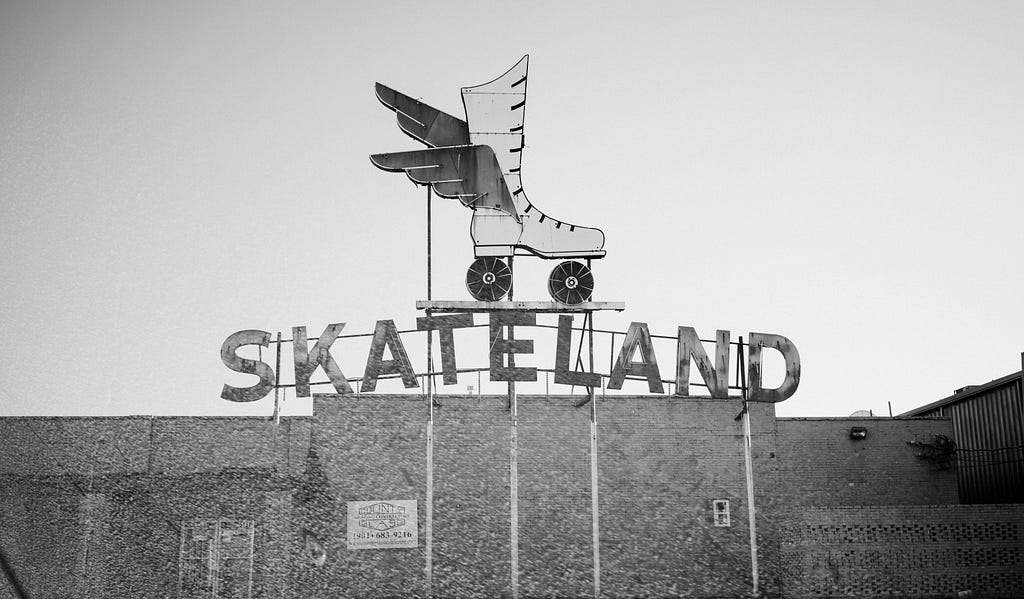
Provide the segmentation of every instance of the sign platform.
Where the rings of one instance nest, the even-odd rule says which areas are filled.
[[[416,302],[416,309],[434,312],[500,312],[504,311],[521,312],[556,313],[589,313],[597,311],[625,311],[625,302],[586,302],[570,305],[552,301],[484,301],[462,300],[433,300],[427,301],[421,300]]]

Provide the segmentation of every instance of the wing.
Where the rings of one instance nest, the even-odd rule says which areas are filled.
[[[375,88],[378,99],[387,107],[396,112],[399,127],[407,134],[430,147],[457,146],[469,144],[469,130],[466,122],[414,99],[377,82]]]
[[[497,209],[514,217],[517,222],[521,222],[493,150],[488,146],[479,145],[475,146],[464,145],[420,150],[370,155],[371,161],[379,168],[393,172],[404,171],[413,182],[431,186],[438,195],[449,198],[456,198],[469,208],[483,207]]]

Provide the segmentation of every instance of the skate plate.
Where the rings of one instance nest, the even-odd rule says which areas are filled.
[[[496,301],[492,302],[465,300],[418,300],[416,304],[416,309],[434,312],[487,312],[510,311],[549,313],[578,313],[600,311],[625,311],[625,302],[611,302],[607,301],[591,302],[585,302],[573,305],[564,304],[553,301]]]

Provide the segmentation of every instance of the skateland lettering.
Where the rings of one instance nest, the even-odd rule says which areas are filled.
[[[756,402],[777,403],[791,397],[797,389],[800,379],[800,356],[794,344],[782,335],[750,332],[747,347],[747,400]],[[494,312],[489,314],[489,381],[533,382],[538,380],[537,367],[515,366],[514,356],[534,354],[534,340],[524,336],[524,330],[536,325],[536,312]],[[730,335],[729,330],[717,330],[713,363],[693,327],[678,326],[677,336],[675,389],[673,397],[689,397],[691,364],[695,365],[712,398],[728,398]],[[292,338],[296,396],[310,397],[310,377],[321,368],[338,394],[355,393],[341,367],[331,354],[331,347],[342,332],[345,323],[328,324],[310,349],[305,326],[293,327]],[[257,376],[259,381],[248,387],[223,386],[221,398],[232,402],[253,402],[267,396],[275,385],[275,370],[264,361],[239,357],[237,351],[246,345],[269,347],[272,333],[260,330],[242,330],[227,337],[221,348],[221,360],[231,371]],[[626,378],[645,380],[651,394],[665,394],[661,372],[647,323],[633,321],[626,332],[613,367],[608,377],[607,389],[620,390]],[[374,392],[380,375],[400,377],[406,389],[419,387],[416,373],[393,320],[378,320],[376,325],[362,377],[361,392]],[[474,326],[473,313],[424,316],[416,319],[418,331],[436,331],[439,335],[443,385],[457,384],[455,330]],[[600,387],[601,374],[570,369],[572,316],[559,315],[554,370],[554,384],[584,387]],[[765,348],[780,352],[785,364],[785,380],[776,388],[763,388],[762,359]],[[383,359],[385,349],[389,350],[392,359]]]

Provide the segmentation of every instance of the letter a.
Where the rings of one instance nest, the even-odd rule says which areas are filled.
[[[369,392],[375,391],[379,375],[401,375],[405,388],[414,388],[419,387],[414,370],[399,336],[393,320],[378,320],[375,329],[360,391]],[[383,360],[383,353],[386,346],[394,359],[388,360]]]
[[[626,375],[647,378],[650,393],[664,393],[663,387],[658,366],[651,339],[646,323],[632,322],[629,327],[618,358],[612,371],[608,385],[608,389],[621,389]],[[632,359],[638,347],[640,350],[642,361],[633,363]]]

